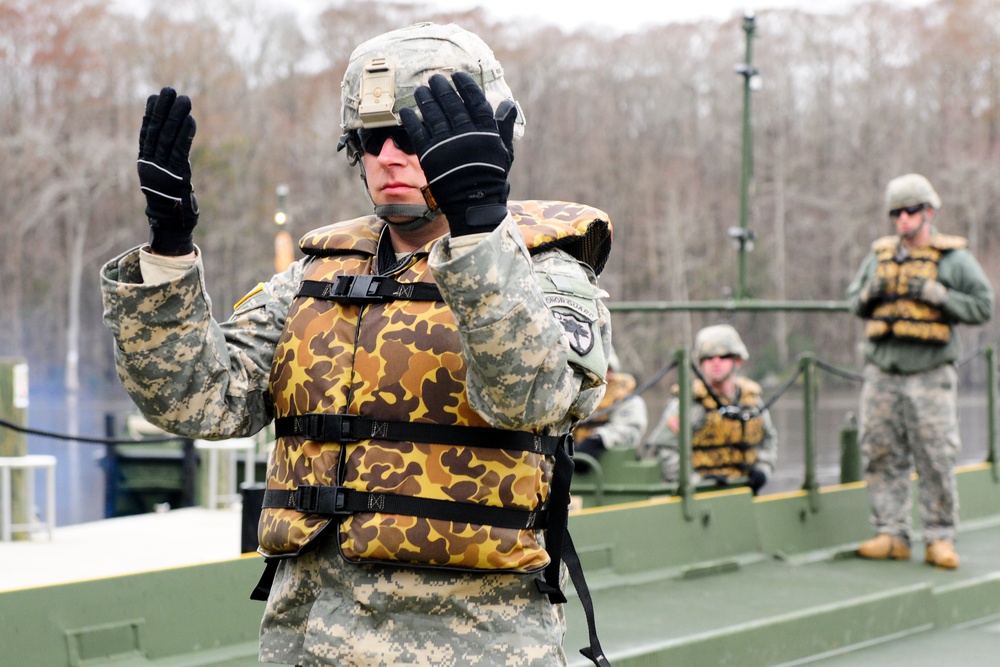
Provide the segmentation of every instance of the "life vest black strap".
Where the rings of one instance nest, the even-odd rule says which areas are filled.
[[[436,284],[419,282],[411,283],[402,283],[388,276],[362,275],[339,275],[332,281],[318,281],[306,280],[301,283],[297,296],[357,304],[380,303],[398,300],[417,301],[444,301]]]
[[[265,568],[257,584],[250,594],[250,599],[258,601],[267,601],[271,590],[280,558],[267,558],[265,561]]]
[[[566,562],[568,571],[583,608],[587,622],[590,646],[581,649],[580,653],[589,659],[598,667],[611,667],[610,663],[606,657],[600,643],[597,633],[593,602],[589,590],[577,552],[568,531],[566,531],[562,555],[562,559]]]
[[[553,457],[559,449],[565,449],[568,436],[541,435],[525,431],[510,431],[486,427],[444,425],[416,422],[370,419],[354,415],[313,413],[279,418],[275,420],[275,433],[277,437],[302,436],[313,441],[348,443],[368,439],[373,439],[493,448],[536,453]]]
[[[533,511],[491,506],[474,503],[416,497],[390,493],[364,492],[339,486],[304,485],[292,490],[265,490],[262,507],[292,509],[303,513],[335,516],[366,512],[377,512],[427,518],[459,523],[465,523],[523,530],[541,530],[547,527],[548,511]]]

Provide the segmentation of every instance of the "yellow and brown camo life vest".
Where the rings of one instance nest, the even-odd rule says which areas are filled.
[[[743,418],[723,415],[716,400],[709,394],[702,380],[695,380],[692,385],[693,399],[701,403],[705,411],[705,424],[692,434],[692,468],[704,477],[721,476],[728,478],[745,476],[756,461],[757,455],[756,447],[764,437],[764,422],[758,408],[761,404],[761,388],[756,382],[742,376],[735,376],[735,381],[739,389],[738,407],[748,409],[741,410]]]
[[[618,372],[609,372],[606,377],[607,382],[604,395],[591,417],[584,421],[579,423],[574,430],[574,441],[580,442],[588,437],[600,426],[608,422],[612,413],[612,407],[616,405],[632,394],[636,386],[636,379],[630,374]]]
[[[492,429],[467,401],[466,369],[457,328],[448,306],[439,299],[418,300],[411,294],[434,284],[427,261],[430,243],[391,271],[397,296],[384,302],[354,303],[303,295],[304,286],[293,302],[274,357],[270,386],[277,424],[320,417],[366,421],[373,430],[351,440],[330,435],[314,439],[299,434],[279,437],[268,468],[267,492],[294,494],[296,489],[337,486],[371,498],[420,499],[448,507],[513,509],[528,514],[544,509],[552,481],[552,456],[477,442],[483,436],[505,437],[513,432]],[[304,512],[290,507],[268,507],[265,501],[257,535],[264,556],[297,556],[332,522],[339,531],[340,551],[346,560],[533,573],[545,567],[550,559],[531,527],[515,528],[387,511],[379,505],[336,515]],[[509,207],[531,253],[558,246],[600,271],[610,243],[610,224],[603,212],[579,204],[511,201]],[[311,256],[302,285],[313,284],[312,294],[333,290],[347,275],[366,281],[376,270],[377,246],[385,224],[372,215],[315,230],[301,240],[302,251]],[[467,433],[462,443],[406,439],[407,427]],[[398,427],[394,434],[384,427],[388,423]]]
[[[926,342],[948,343],[953,330],[940,309],[925,302],[908,290],[911,278],[920,277],[930,280],[936,280],[938,275],[938,263],[945,252],[966,247],[967,243],[963,237],[933,234],[925,247],[899,252],[900,242],[899,236],[888,236],[877,240],[872,247],[878,259],[876,275],[886,280],[888,294],[885,301],[876,306],[866,324],[865,334],[868,339],[877,340],[889,337]]]

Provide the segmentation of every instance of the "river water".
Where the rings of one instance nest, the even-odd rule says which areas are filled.
[[[57,457],[57,525],[63,526],[103,519],[105,486],[102,464],[106,446],[33,435],[27,437],[27,449],[29,454],[50,454]],[[59,388],[31,387],[27,420],[32,429],[104,439],[107,415],[111,415],[119,425],[123,424],[126,416],[135,412],[134,406],[118,384],[69,396]],[[771,407],[772,416],[779,435],[779,462],[774,476],[762,493],[773,493],[801,488],[804,479],[803,404],[801,394],[793,390],[782,395]],[[839,482],[840,452],[840,433],[848,414],[857,412],[858,392],[839,389],[832,391],[820,390],[816,415],[816,447],[817,477],[821,486]],[[959,399],[963,448],[960,463],[977,463],[986,460],[988,420],[984,390],[962,388]],[[666,402],[666,387],[656,386],[646,394],[652,427]],[[40,483],[36,491],[36,506],[42,506]],[[773,395],[765,390],[765,398]]]

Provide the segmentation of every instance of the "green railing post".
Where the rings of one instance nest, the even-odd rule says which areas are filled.
[[[686,348],[680,348],[674,352],[674,359],[678,368],[679,440],[680,457],[679,466],[678,493],[681,497],[683,514],[686,520],[690,521],[694,519],[693,506],[693,490],[690,478],[691,474],[691,454],[692,426],[690,418],[690,408],[692,401],[691,381],[692,377],[689,353]]]
[[[859,446],[857,420],[855,414],[849,412],[845,418],[845,423],[840,432],[841,455],[840,464],[840,484],[862,481],[863,476],[862,465],[862,459]]]
[[[984,351],[987,364],[987,390],[988,424],[987,438],[988,454],[987,460],[992,464],[992,476],[995,483],[1000,482],[1000,473],[996,442],[997,430],[996,418],[997,402],[997,365],[993,346],[987,346]]]
[[[1,358],[0,363],[0,418],[23,427],[28,425],[27,407],[28,403],[28,364],[23,358]],[[34,499],[29,496],[28,491],[30,487],[28,475],[34,474],[33,470],[9,470],[11,486],[11,498],[7,499],[11,504],[11,524],[24,524],[31,515]],[[0,427],[0,457],[19,457],[27,454],[26,434]],[[28,537],[28,533],[21,531],[12,533],[13,540],[23,540]]]
[[[815,445],[816,435],[816,406],[817,398],[815,364],[814,354],[806,352],[800,358],[803,374],[804,387],[803,396],[804,405],[803,414],[805,473],[803,488],[808,495],[810,509],[813,513],[819,510],[819,495],[815,469],[816,465]]]

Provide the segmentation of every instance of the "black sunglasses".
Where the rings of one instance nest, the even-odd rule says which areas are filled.
[[[397,148],[408,154],[415,154],[415,150],[408,134],[402,126],[392,126],[372,129],[364,128],[357,130],[360,145],[365,152],[375,156],[379,155],[387,139],[391,139]]]
[[[711,359],[717,358],[725,360],[733,360],[740,359],[740,355],[736,354],[726,354],[722,355],[713,355],[701,357],[699,361],[703,361]]]
[[[904,211],[909,215],[914,215],[925,210],[928,207],[922,203],[904,207],[893,209],[889,211],[889,217],[895,219],[899,217]]]

